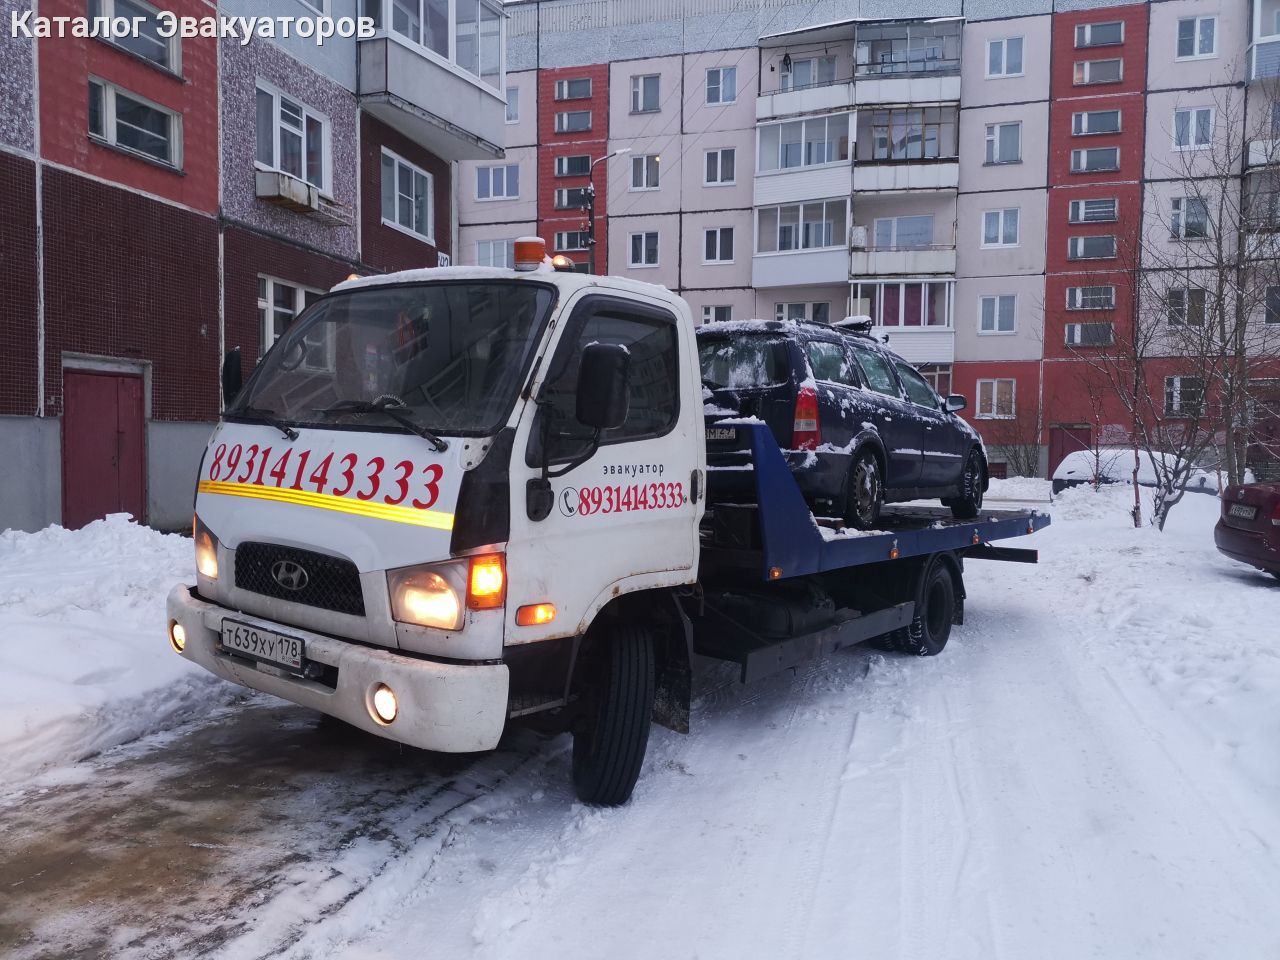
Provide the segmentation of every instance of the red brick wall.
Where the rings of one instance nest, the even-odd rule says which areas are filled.
[[[369,115],[363,113],[361,121],[362,260],[374,269],[383,272],[438,266],[437,250],[451,255],[451,237],[453,218],[450,165]],[[434,245],[383,223],[381,212],[381,163],[383,147],[430,174],[434,181]]]
[[[585,229],[585,211],[580,209],[556,210],[554,204],[555,191],[559,188],[585,187],[589,181],[588,176],[555,177],[555,157],[569,155],[587,155],[593,161],[607,155],[609,122],[609,64],[597,64],[588,66],[540,70],[538,77],[538,138],[541,146],[538,152],[538,208],[539,234],[552,246],[556,232]],[[604,234],[607,214],[607,162],[595,168],[597,247],[597,273],[607,273],[607,239]],[[555,116],[557,112],[587,110],[592,111],[592,128],[589,132],[555,133]],[[556,80],[591,78],[593,95],[587,100],[555,101]],[[569,254],[577,260],[585,261],[590,254],[580,252]]]
[[[355,269],[354,265],[234,226],[227,226],[224,235],[225,292],[225,334],[227,350],[240,345],[244,359],[244,374],[248,377],[259,354],[260,340],[257,279],[260,274],[314,289],[327,290],[348,277]]]
[[[58,169],[45,167],[43,185],[45,237],[46,413],[56,416],[62,412],[62,356],[65,351],[152,361],[152,417],[162,420],[205,420],[215,418],[218,408],[218,253],[216,220]]]
[[[1125,94],[1142,94],[1146,80],[1148,9],[1146,2],[1126,5],[1055,13],[1052,21],[1051,62],[1051,97],[1055,100],[1068,97]],[[1124,60],[1122,82],[1098,85],[1075,85],[1073,80],[1076,61],[1113,59],[1118,57]],[[1082,24],[1111,22],[1124,21],[1123,44],[1080,48],[1075,48],[1075,27]]]
[[[0,153],[0,266],[0,364],[0,414],[32,415],[37,411],[37,348],[38,336],[35,225],[35,169],[32,161]]]
[[[217,41],[208,37],[181,40],[181,77],[175,76],[100,39],[65,37],[39,39],[41,151],[44,158],[214,214],[218,207],[218,84]],[[181,173],[89,140],[87,80],[90,74],[114,83],[144,98],[182,114],[184,157]],[[40,16],[85,16],[85,0],[42,0]],[[160,0],[155,5],[180,15],[209,16],[215,10],[202,0]]]
[[[978,362],[956,362],[952,368],[952,392],[964,395],[969,403],[961,415],[973,425],[989,444],[1006,444],[1034,432],[1034,427],[1026,422],[1034,423],[1035,410],[1040,402],[1040,361],[982,361]],[[979,418],[977,383],[981,379],[1015,379],[1015,415],[1021,420],[1020,427],[1015,429],[1006,421]]]

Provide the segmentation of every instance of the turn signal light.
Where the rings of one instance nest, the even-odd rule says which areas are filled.
[[[554,604],[544,602],[520,607],[517,612],[516,621],[518,626],[533,626],[542,625],[553,622],[556,616],[556,609]]]
[[[468,580],[467,606],[474,610],[501,608],[504,601],[505,591],[505,580],[504,557],[499,554],[472,557]]]

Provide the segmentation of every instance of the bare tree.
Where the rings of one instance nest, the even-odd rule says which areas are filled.
[[[1038,395],[1033,402],[1027,403],[1020,398],[1015,411],[1007,416],[982,421],[982,434],[985,442],[1002,456],[1010,473],[1015,476],[1034,477],[1039,474],[1040,462],[1040,446],[1044,423],[1042,408]]]

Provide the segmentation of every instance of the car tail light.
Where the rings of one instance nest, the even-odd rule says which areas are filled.
[[[802,386],[797,393],[793,428],[792,447],[797,450],[816,450],[821,442],[821,434],[819,424],[819,411],[817,394],[815,388],[808,386]]]

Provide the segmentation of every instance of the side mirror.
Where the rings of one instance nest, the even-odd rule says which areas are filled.
[[[576,401],[576,416],[580,423],[599,431],[604,431],[617,428],[625,422],[628,412],[629,351],[621,345],[593,343],[584,348],[578,377]]]
[[[967,406],[967,400],[965,396],[961,395],[949,395],[945,401],[944,407],[947,412],[958,412],[964,410]]]
[[[243,377],[241,353],[241,348],[237,346],[227,351],[221,368],[221,381],[224,407],[230,407],[239,393],[243,385]]]

